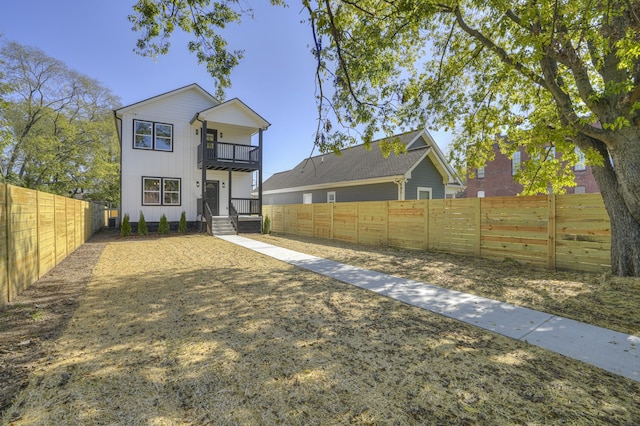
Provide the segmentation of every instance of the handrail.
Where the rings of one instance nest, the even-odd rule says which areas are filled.
[[[229,216],[231,220],[233,226],[237,234],[238,230],[238,213],[233,204],[232,202],[229,207]]]
[[[208,202],[204,201],[205,210],[205,219],[207,224],[208,234],[212,234],[213,230],[213,226],[212,221],[213,214],[209,206]]]

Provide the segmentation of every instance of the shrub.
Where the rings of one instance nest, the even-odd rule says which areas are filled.
[[[268,215],[266,215],[263,222],[263,226],[262,233],[265,234],[270,234],[271,230],[270,228],[271,226],[270,219]]]
[[[168,221],[165,214],[163,213],[160,220],[158,228],[158,234],[168,234],[170,233],[170,229]]]
[[[148,228],[142,211],[140,211],[140,216],[139,220],[137,233],[141,236],[145,236],[148,235]]]
[[[183,211],[180,218],[178,230],[179,233],[183,234],[187,233],[187,228],[186,213]]]
[[[120,235],[123,237],[131,236],[131,226],[130,221],[129,214],[125,214],[122,221],[120,231]]]

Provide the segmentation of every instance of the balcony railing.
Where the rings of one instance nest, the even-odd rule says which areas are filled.
[[[246,171],[257,170],[260,164],[259,147],[250,145],[228,143],[222,142],[207,142],[206,147],[205,167],[212,169],[225,169],[230,167],[234,170]],[[202,145],[198,145],[198,166],[202,168]]]

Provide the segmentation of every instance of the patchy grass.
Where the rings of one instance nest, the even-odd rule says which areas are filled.
[[[360,267],[420,281],[443,287],[538,310],[630,334],[640,335],[640,316],[636,313],[640,302],[640,278],[623,278],[602,274],[553,271],[520,264],[512,260],[500,262],[483,259],[432,252],[381,247],[362,246],[326,240],[308,239],[289,236],[262,235],[251,237],[268,243]]]
[[[640,384],[539,348],[496,335],[298,268],[208,236],[191,235],[158,239],[120,239],[106,245],[73,318],[56,341],[43,346],[46,352],[42,363],[30,373],[30,382],[0,419],[1,424],[137,424],[160,425],[189,424],[305,424],[457,424],[640,424]],[[338,256],[356,261],[365,249],[351,248]],[[380,253],[381,262],[405,262]],[[538,300],[538,290],[531,292],[531,300]],[[317,245],[317,250],[334,250],[328,246]],[[575,287],[572,291],[580,297],[583,291]],[[436,260],[446,266],[447,259]]]

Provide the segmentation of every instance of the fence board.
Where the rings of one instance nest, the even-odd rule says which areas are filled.
[[[347,203],[335,203],[333,206],[334,230],[334,239],[347,242],[356,243],[358,242],[358,226],[357,222],[358,214],[358,204],[353,202]]]
[[[314,213],[312,204],[297,205],[296,217],[297,229],[296,234],[301,236],[308,237],[313,237],[314,231]]]
[[[55,206],[54,195],[38,191],[37,195],[38,225],[37,229],[38,233],[38,272],[39,278],[42,276],[56,265],[55,240]]]
[[[7,184],[0,184],[0,306],[7,304],[10,299],[9,295],[8,256],[8,241],[7,226],[8,222],[7,213],[7,203],[8,199],[7,192]]]
[[[37,214],[37,195],[36,191],[12,186],[8,186],[8,245],[9,250],[8,265],[9,301],[13,300],[17,295],[38,279]]]
[[[357,233],[358,243],[368,245],[388,245],[388,201],[379,201],[377,202],[364,202],[359,204],[357,211]]]
[[[313,231],[313,237],[317,238],[332,239],[332,216],[333,204],[328,203],[326,204],[312,204],[313,208],[313,216],[314,220]]]
[[[417,249],[426,249],[428,241],[427,236],[428,204],[427,200],[410,200],[408,201],[389,201],[388,210],[388,244],[392,246]]]
[[[476,226],[477,218],[477,204],[471,199],[451,200],[453,199],[443,199],[441,200],[429,200],[429,235],[428,248],[432,250],[463,254],[468,255],[475,255],[477,251],[477,234],[479,231]]]
[[[67,255],[67,235],[66,212],[66,198],[58,195],[54,196],[55,222],[55,231],[56,235],[55,239],[56,257],[56,264],[60,263]]]

